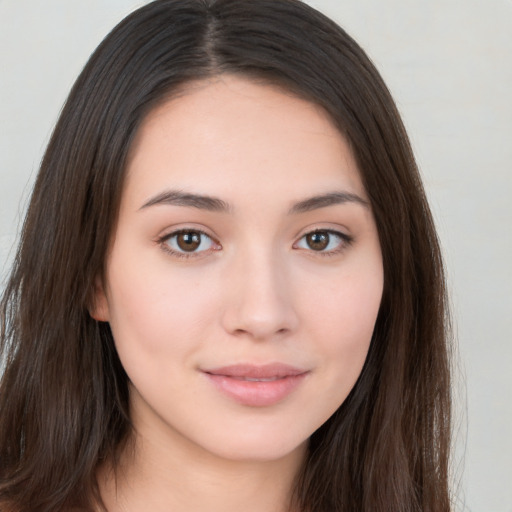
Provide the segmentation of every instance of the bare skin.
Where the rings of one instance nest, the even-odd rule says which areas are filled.
[[[227,75],[191,85],[183,93],[152,111],[141,127],[131,153],[115,236],[106,264],[106,282],[98,281],[92,317],[110,323],[119,356],[130,379],[130,404],[135,433],[131,449],[123,452],[116,483],[107,467],[99,473],[100,488],[109,512],[150,510],[154,512],[287,512],[292,484],[303,461],[308,439],[339,407],[355,384],[366,358],[382,294],[383,280],[382,259],[374,218],[349,145],[320,108],[271,86]]]

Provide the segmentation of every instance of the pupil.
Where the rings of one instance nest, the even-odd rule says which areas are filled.
[[[199,247],[200,243],[200,234],[193,232],[187,232],[183,233],[180,233],[177,238],[177,242],[179,247],[183,250],[189,252],[193,251]]]
[[[325,249],[328,245],[329,241],[329,237],[328,233],[322,232],[317,232],[307,235],[307,242],[310,248],[314,250],[321,250]]]

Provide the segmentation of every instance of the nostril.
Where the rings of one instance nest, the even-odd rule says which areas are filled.
[[[270,265],[265,265],[265,272],[255,272],[253,267],[253,272],[249,277],[242,280],[242,284],[232,288],[224,298],[222,310],[222,325],[227,332],[239,338],[245,336],[260,340],[282,337],[295,330],[298,324],[298,313],[288,285],[276,278],[275,272],[269,272]]]

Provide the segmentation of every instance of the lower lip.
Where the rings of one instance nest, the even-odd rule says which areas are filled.
[[[301,383],[308,372],[302,374],[285,377],[270,381],[249,381],[227,376],[205,373],[209,380],[223,393],[237,402],[244,405],[255,407],[264,407],[273,405],[279,403],[292,393]]]

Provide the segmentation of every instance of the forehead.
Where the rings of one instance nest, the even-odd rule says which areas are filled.
[[[137,195],[156,193],[158,187],[206,189],[205,192],[221,196],[234,192],[246,194],[278,189],[301,195],[313,186],[321,193],[326,189],[343,187],[349,191],[364,195],[358,170],[348,143],[331,121],[329,116],[320,106],[300,98],[276,86],[228,75],[222,75],[206,80],[189,84],[172,97],[151,111],[143,122],[131,149],[127,170],[126,192],[135,191]]]

